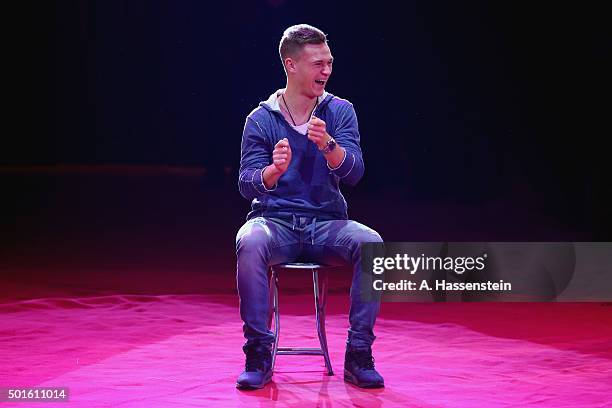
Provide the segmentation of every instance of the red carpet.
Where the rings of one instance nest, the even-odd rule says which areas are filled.
[[[270,406],[339,407],[612,407],[612,306],[599,303],[434,303],[384,303],[377,323],[374,350],[377,366],[388,385],[382,390],[362,390],[341,381],[347,324],[349,271],[331,272],[327,325],[335,377],[326,377],[321,356],[279,356],[273,382],[261,391],[245,392],[235,389],[235,380],[244,367],[242,330],[235,287],[234,235],[244,220],[248,205],[236,192],[235,179],[228,180],[228,189],[216,193],[228,200],[214,200],[196,177],[68,175],[60,177],[5,177],[6,196],[19,198],[13,212],[0,213],[7,227],[0,250],[0,387],[33,386],[69,387],[70,403],[0,403],[4,406],[27,407],[266,407]],[[380,231],[386,240],[541,240],[559,240],[566,236],[550,223],[534,221],[534,211],[514,212],[504,207],[456,207],[375,199],[351,200],[352,215]],[[313,346],[317,344],[313,313],[312,284],[309,275],[286,275],[281,278],[281,345]]]
[[[117,407],[226,407],[239,406],[486,407],[600,407],[611,406],[612,384],[612,309],[606,304],[508,304],[495,303],[465,304],[452,303],[435,304],[384,303],[376,328],[377,339],[374,349],[377,367],[384,376],[387,387],[382,390],[362,390],[342,382],[343,347],[347,325],[347,300],[345,295],[333,294],[330,299],[327,327],[335,376],[324,375],[323,359],[317,356],[279,356],[273,382],[263,390],[247,392],[234,389],[235,380],[243,366],[241,323],[238,314],[236,295],[114,295],[79,297],[57,297],[15,301],[0,305],[2,317],[0,322],[2,367],[0,381],[3,386],[64,386],[70,389],[70,403],[44,404],[48,406]],[[305,294],[281,294],[282,345],[317,345],[312,313],[312,297]],[[4,406],[28,407],[22,402]]]

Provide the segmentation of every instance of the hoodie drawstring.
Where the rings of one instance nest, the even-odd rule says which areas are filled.
[[[311,224],[311,245],[314,245],[315,232],[316,228],[316,217],[314,217]]]
[[[295,232],[296,228],[300,231],[304,231],[308,229],[310,230],[310,235],[311,245],[314,245],[316,225],[317,218],[313,217],[310,225],[302,226],[302,221],[307,217],[298,217],[294,214],[292,214],[292,230]]]

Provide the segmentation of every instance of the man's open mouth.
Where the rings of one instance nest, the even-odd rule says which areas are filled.
[[[327,82],[324,80],[315,80],[316,83],[320,85],[323,85]]]

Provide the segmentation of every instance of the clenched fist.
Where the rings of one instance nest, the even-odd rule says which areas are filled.
[[[287,138],[283,138],[275,146],[272,154],[273,162],[275,167],[281,174],[287,171],[289,165],[291,161],[292,155],[291,147]]]
[[[313,115],[309,122],[308,129],[308,139],[315,143],[319,149],[319,150],[325,147],[326,143],[332,138],[326,131],[326,123],[322,120],[318,118]]]

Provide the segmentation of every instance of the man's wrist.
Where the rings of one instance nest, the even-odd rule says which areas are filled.
[[[340,168],[344,163],[348,153],[344,148],[338,146],[334,151],[326,155],[327,167],[331,170],[336,170]]]
[[[337,143],[333,137],[329,136],[329,138],[326,142],[322,147],[319,147],[319,150],[326,156],[330,154],[338,147]]]
[[[268,175],[273,176],[280,175],[281,173],[281,171],[273,164],[271,164],[267,166],[262,170],[262,178],[264,174],[264,172]]]
[[[280,177],[280,171],[272,164],[263,168],[261,172],[261,181],[265,189],[270,191],[275,189],[277,181]]]
[[[326,133],[327,139],[326,137],[325,143],[324,141],[322,145],[317,145],[319,151],[320,149],[320,151],[324,150],[327,145],[329,141],[333,139],[328,133]]]

